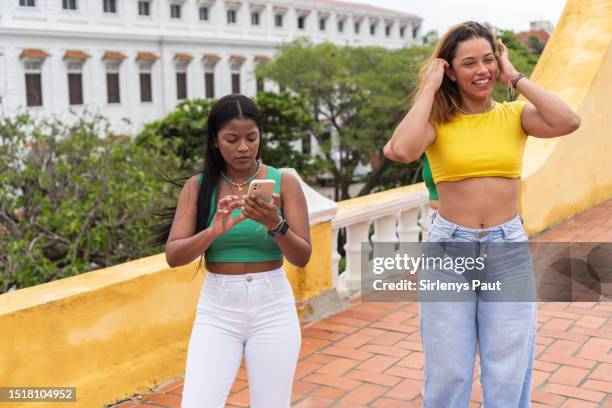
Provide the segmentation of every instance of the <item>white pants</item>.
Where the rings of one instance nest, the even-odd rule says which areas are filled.
[[[239,275],[222,275],[209,272],[201,291],[189,345],[181,408],[223,408],[231,387],[235,379],[244,352],[248,376],[251,408],[290,408],[291,391],[301,343],[301,333],[292,290],[283,268],[277,270]]]

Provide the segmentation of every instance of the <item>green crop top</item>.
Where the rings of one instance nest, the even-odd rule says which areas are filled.
[[[209,262],[262,262],[278,260],[282,260],[283,256],[282,252],[273,238],[267,232],[267,228],[263,225],[251,219],[247,218],[214,240],[206,252],[206,260]],[[266,179],[271,179],[276,181],[274,192],[280,195],[282,172],[268,165],[267,170]],[[217,198],[217,192],[215,188],[211,200],[211,205],[209,215],[209,225],[212,225],[212,221],[216,210]],[[240,216],[241,209],[235,209],[231,212],[233,216]],[[198,178],[201,184],[203,177],[202,173],[198,173]],[[282,215],[282,211],[279,207],[279,215]]]
[[[439,200],[438,196],[437,189],[432,176],[431,169],[427,156],[423,153],[422,160],[423,160],[422,175],[423,180],[429,192],[429,200]]]

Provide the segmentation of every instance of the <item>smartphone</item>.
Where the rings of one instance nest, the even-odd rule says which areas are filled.
[[[252,195],[267,202],[273,201],[272,195],[274,191],[275,185],[275,180],[265,179],[255,179],[250,182],[248,191],[246,196],[250,196]]]

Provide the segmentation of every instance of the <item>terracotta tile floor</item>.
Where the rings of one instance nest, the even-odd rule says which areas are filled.
[[[420,393],[422,385],[423,357],[418,324],[418,307],[416,303],[362,302],[356,300],[350,308],[320,322],[303,324],[302,346],[293,389],[292,407],[299,408],[339,407],[363,407],[386,408],[419,407],[421,403]],[[561,303],[539,303],[538,314],[538,331],[533,378],[532,407],[588,408],[593,407],[612,408],[612,302],[604,303],[591,302]],[[608,200],[535,237],[534,241],[589,241],[612,242],[612,200]],[[183,378],[175,378],[168,381],[150,393],[114,406],[123,408],[134,407],[180,407]],[[249,407],[249,399],[246,372],[243,364],[232,388],[227,407]],[[480,407],[483,392],[475,380],[469,407]]]

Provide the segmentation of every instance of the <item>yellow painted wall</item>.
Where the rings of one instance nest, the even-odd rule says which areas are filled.
[[[162,254],[85,274],[13,292],[0,296],[0,325],[2,332],[0,339],[0,383],[4,386],[77,386],[77,403],[60,404],[67,407],[99,407],[118,398],[142,391],[183,372],[188,339],[203,275],[200,271],[194,278],[195,265],[169,270]],[[34,407],[53,406],[47,403],[30,403],[12,406]]]
[[[526,146],[521,195],[521,209],[527,232],[533,234],[547,229],[600,202],[612,197],[612,124],[610,118],[610,98],[612,91],[612,0],[569,0],[558,24],[531,78],[535,82],[559,96],[567,102],[578,112],[582,120],[581,128],[569,136],[552,139],[529,138]]]

